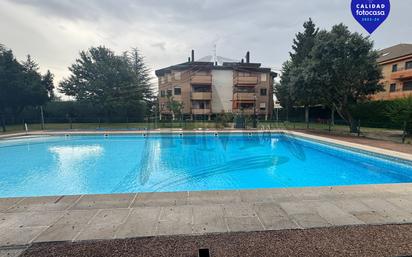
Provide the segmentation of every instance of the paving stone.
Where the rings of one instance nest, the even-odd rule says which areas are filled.
[[[371,212],[362,212],[354,213],[353,215],[360,220],[361,220],[367,224],[375,225],[376,224],[385,224],[390,223],[388,220],[377,213],[373,211]]]
[[[293,195],[290,190],[291,189],[279,188],[277,189],[271,189],[271,195],[273,200],[277,202],[282,201],[286,201],[297,200]]]
[[[270,216],[283,217],[287,217],[288,215],[284,210],[280,208],[278,204],[272,203],[257,203],[255,204],[254,205],[254,209],[259,216],[260,217]]]
[[[387,222],[398,223],[408,223],[412,222],[412,216],[411,214],[392,204],[382,199],[377,198],[373,198],[371,199],[362,199],[361,201],[367,205],[367,206],[386,219]]]
[[[326,202],[322,203],[316,207],[316,209],[319,215],[323,218],[329,223],[333,225],[357,225],[364,224],[364,222],[358,219],[354,216],[346,212],[345,212],[334,205],[330,203]]]
[[[343,199],[339,200],[333,200],[332,203],[344,211],[348,212],[348,213],[367,212],[371,211],[372,210],[360,201],[361,200],[355,199]]]
[[[274,193],[272,189],[258,189],[256,190],[240,190],[240,193],[241,201],[244,202],[254,203],[259,202],[273,202],[274,200],[274,196],[273,198]]]
[[[379,185],[379,188],[383,191],[394,194],[401,195],[411,196],[412,194],[412,189],[409,183],[398,183],[396,184],[389,184]]]
[[[69,210],[71,211],[66,211],[64,214],[55,224],[60,225],[64,225],[69,224],[73,225],[74,224],[86,224],[97,214],[98,210]]]
[[[290,215],[299,214],[312,213],[316,213],[315,205],[319,203],[320,202],[315,201],[311,201],[307,200],[309,201],[302,201],[286,202],[278,203],[281,207],[286,213]]]
[[[256,213],[254,209],[252,204],[246,203],[239,203],[237,204],[225,204],[223,205],[225,218],[226,217],[255,217],[256,215]]]
[[[136,198],[132,205],[132,207],[146,206],[153,206],[157,207],[162,206],[167,206],[186,205],[188,201],[188,192],[170,192],[172,193],[164,192],[158,192],[154,193],[139,193]]]
[[[239,191],[235,191],[229,190],[231,191],[197,191],[189,192],[188,201],[189,204],[194,205],[215,204],[233,203],[240,202],[240,195]]]
[[[290,218],[279,206],[273,203],[259,203],[254,206],[257,214],[265,229],[268,230],[292,229],[301,228],[298,224],[292,220]]]
[[[224,219],[224,211],[221,205],[201,205],[193,207],[193,233],[200,234],[204,233],[217,232],[227,232],[228,230],[227,226]]]
[[[193,216],[192,214],[193,210],[193,206],[176,206],[172,207],[163,207],[161,211],[157,228],[157,235],[162,235],[191,234],[192,232],[192,220]]]
[[[47,227],[25,227],[21,228],[0,228],[0,246],[17,245],[24,245],[28,244],[46,228]]]
[[[75,241],[86,240],[97,240],[110,239],[114,239],[115,235],[116,232],[120,225],[121,224],[106,223],[108,224],[89,224],[85,226],[84,226],[79,235],[74,238]]]
[[[192,233],[192,225],[189,221],[189,223],[180,222],[168,221],[159,221],[156,234],[159,235],[187,235]]]
[[[124,222],[128,216],[130,212],[130,209],[108,209],[104,210],[100,210],[88,223],[93,225],[98,224],[119,224]]]
[[[23,200],[25,198],[0,198],[0,212],[3,212],[17,204],[19,202]]]
[[[8,213],[0,214],[0,227],[17,228],[21,227],[44,226],[50,226],[63,216],[64,212],[27,212],[23,213]]]
[[[226,220],[227,224],[229,228],[229,231],[233,232],[238,231],[260,231],[264,229],[257,216],[253,217],[227,217]]]
[[[386,199],[387,201],[396,206],[407,212],[412,213],[412,200],[410,200],[404,197],[399,197],[395,198],[392,198]]]
[[[322,227],[326,227],[332,225],[329,223],[323,218],[320,215],[311,213],[307,213],[305,214],[298,214],[292,215],[292,219],[294,219],[301,227],[305,228]]]
[[[75,210],[96,209],[124,208],[128,208],[132,202],[135,197],[135,194],[110,194],[108,195],[86,195],[82,196],[80,200],[73,206],[69,209]]]
[[[7,210],[7,212],[34,212],[57,211],[62,211],[68,209],[75,201],[79,199],[80,196],[52,196],[48,197],[32,197],[26,198],[21,201],[14,207]]]
[[[198,207],[196,206],[194,207],[185,205],[187,206],[163,207],[160,214],[159,219],[159,221],[171,221],[180,222],[191,223],[193,214],[192,215],[193,209],[194,208]]]
[[[138,208],[134,208],[125,222],[119,226],[119,228],[116,233],[116,238],[122,238],[144,236],[148,236],[155,235],[158,221],[161,209],[161,207],[142,207]]]
[[[17,257],[21,255],[24,251],[26,249],[0,249],[0,257]]]
[[[340,195],[339,191],[338,191],[333,187],[308,187],[306,188],[288,188],[287,191],[291,197],[292,197],[297,200],[314,200],[330,198],[338,198]]]
[[[51,226],[50,226],[37,237],[35,238],[34,242],[47,242],[68,241],[72,241],[84,227],[86,225],[82,224],[55,224]]]

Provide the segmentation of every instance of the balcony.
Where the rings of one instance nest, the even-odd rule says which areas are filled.
[[[211,110],[209,109],[192,109],[192,114],[197,115],[203,115],[210,114],[211,112]]]
[[[236,92],[235,94],[234,92],[233,100],[238,101],[254,101],[255,99],[255,93],[245,92]]]
[[[400,69],[397,71],[392,73],[391,75],[391,79],[394,80],[401,80],[408,79],[412,78],[412,69]]]
[[[191,95],[192,100],[211,100],[212,96],[212,93],[210,92],[192,92]]]
[[[257,76],[254,76],[240,77],[239,76],[234,78],[234,84],[237,85],[253,85],[257,84],[258,81]]]
[[[193,84],[204,85],[208,85],[212,84],[212,76],[210,75],[193,75],[195,76],[191,76],[190,82],[193,86]]]

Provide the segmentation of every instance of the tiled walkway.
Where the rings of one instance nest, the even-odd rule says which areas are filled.
[[[69,196],[0,199],[0,246],[26,245],[34,242],[123,238],[156,235],[191,234],[236,231],[252,231],[307,228],[365,224],[389,224],[412,223],[412,184],[392,184],[360,186],[283,189],[271,189],[236,191],[215,191],[135,194]]]

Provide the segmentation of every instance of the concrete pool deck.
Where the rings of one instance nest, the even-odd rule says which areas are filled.
[[[256,231],[312,228],[350,225],[379,224],[403,224],[412,223],[412,184],[388,184],[382,185],[348,186],[304,188],[221,191],[180,192],[172,193],[148,193],[104,195],[54,196],[50,197],[0,198],[0,249],[12,246],[24,246],[38,242],[92,240],[141,237],[163,235],[200,235],[210,233],[242,231]]]
[[[412,223],[412,183],[400,184],[321,187],[311,188],[270,189],[161,193],[61,196],[16,198],[0,198],[0,257],[4,251],[13,251],[15,247],[24,247],[37,242],[93,240],[168,235],[200,235],[210,233],[241,231],[256,231],[275,230],[372,224],[405,224]],[[411,161],[412,155],[354,143],[296,132],[276,130],[272,133],[282,132],[292,135],[357,149]],[[68,132],[46,132],[31,133],[28,135],[101,134],[141,134],[146,132],[132,132],[128,131]],[[244,133],[245,131],[206,131],[209,133]],[[190,131],[190,133],[205,133],[205,131]],[[151,133],[163,133],[166,131],[150,132]],[[171,133],[182,133],[182,131],[174,131]],[[252,133],[261,131],[246,131]],[[17,137],[23,134],[13,135]]]

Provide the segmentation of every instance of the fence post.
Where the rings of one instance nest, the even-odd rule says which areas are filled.
[[[405,143],[406,136],[407,122],[405,121],[404,120],[403,127],[402,142],[403,143]]]
[[[44,130],[45,128],[45,124],[44,115],[43,108],[44,107],[40,106],[41,118],[41,130]]]
[[[360,136],[361,122],[359,118],[358,123],[357,134],[358,138]]]

